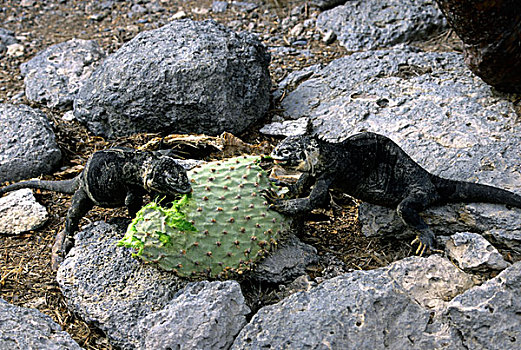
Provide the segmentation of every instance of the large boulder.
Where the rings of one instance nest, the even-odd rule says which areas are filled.
[[[0,183],[7,181],[15,181],[38,176],[50,173],[58,164],[61,159],[61,153],[56,142],[54,133],[48,120],[44,113],[38,110],[25,105],[0,104],[0,123],[3,129],[0,135]]]
[[[139,333],[142,334],[143,342],[142,349],[228,349],[233,342],[235,337],[246,323],[246,315],[251,311],[246,305],[239,285],[236,281],[214,282],[203,281],[191,284],[182,290],[161,310],[151,314],[139,323]]]
[[[70,335],[61,329],[61,327],[48,316],[35,309],[26,308],[13,305],[8,303],[4,300],[0,298],[0,349],[30,349],[53,350],[74,350],[82,348],[72,339]]]
[[[443,313],[443,318],[449,326],[456,329],[461,336],[466,349],[521,349],[521,262],[518,262],[504,271],[496,277],[479,286],[473,288],[451,300]]]
[[[104,57],[104,53],[96,42],[91,40],[74,39],[48,47],[27,62],[21,65],[21,72],[24,77],[25,93],[28,100],[44,104],[48,107],[53,107],[62,108],[71,107],[77,92],[85,80],[99,64]]]
[[[74,102],[74,116],[86,125],[93,133],[107,137],[118,137],[140,132],[179,133],[203,133],[215,135],[224,131],[239,133],[264,116],[269,104],[270,79],[268,69],[270,58],[264,46],[252,33],[236,33],[213,21],[179,20],[155,30],[142,32],[105,60],[80,90]]]
[[[123,236],[125,221],[117,219],[113,225],[98,221],[86,227],[75,235],[75,245],[59,268],[57,276],[57,281],[70,309],[86,321],[94,324],[106,334],[112,344],[124,349],[194,348],[209,349],[227,349],[239,331],[246,323],[246,316],[250,311],[246,304],[239,285],[236,281],[212,282],[199,282],[186,285],[190,281],[180,279],[173,273],[159,270],[156,266],[146,265],[133,258],[130,249],[116,246],[117,241]]]
[[[101,222],[97,222],[86,227],[75,236],[75,245],[59,268],[57,275],[57,281],[70,309],[86,321],[95,325],[105,333],[112,344],[125,349],[132,349],[137,347],[141,344],[142,336],[137,330],[138,322],[150,314],[163,308],[186,283],[182,283],[174,274],[160,271],[156,268],[151,266],[145,266],[132,257],[128,249],[116,246],[117,241],[122,235],[122,227]]]
[[[521,158],[518,149],[521,142],[521,128],[513,101],[508,95],[498,94],[465,67],[460,54],[425,52],[402,46],[393,49],[358,53],[338,59],[321,69],[307,70],[305,78],[300,80],[296,89],[286,95],[282,103],[287,117],[293,119],[308,116],[312,118],[315,131],[322,137],[332,141],[340,141],[360,131],[371,131],[388,136],[400,146],[416,161],[427,170],[443,177],[487,184],[521,193],[521,173],[517,165],[521,163]],[[448,205],[427,210],[424,214],[425,221],[439,234],[448,235],[465,231],[483,233],[493,243],[521,253],[521,218],[519,209],[498,205],[473,203]],[[395,237],[402,233],[411,238],[416,233],[406,230],[395,210],[364,203],[360,207],[359,218],[365,235],[385,235]],[[288,76],[289,81],[296,77]]]
[[[441,12],[437,7],[435,1],[429,0],[358,0],[354,1],[348,1],[343,5],[321,13],[317,19],[317,27],[324,32],[333,31],[342,45],[349,51],[369,50],[379,48],[387,47],[401,43],[408,42],[425,38],[446,28],[447,24]]]
[[[298,292],[276,304],[261,308],[258,312],[239,334],[231,349],[260,349],[267,348],[280,349],[284,348],[293,349],[384,349],[463,349],[461,340],[453,330],[443,325],[439,318],[432,318],[443,306],[444,300],[449,300],[473,285],[469,276],[459,270],[447,260],[440,257],[433,256],[427,259],[415,257],[397,263],[389,267],[370,271],[358,271],[333,278],[308,291]]]

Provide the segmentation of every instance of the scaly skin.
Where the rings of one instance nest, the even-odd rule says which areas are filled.
[[[53,270],[58,267],[60,256],[63,250],[68,251],[73,245],[72,234],[77,231],[80,219],[91,209],[95,206],[108,207],[117,207],[126,206],[130,215],[135,216],[136,212],[141,208],[143,195],[147,193],[169,197],[190,192],[191,188],[185,169],[173,159],[155,152],[140,151],[128,148],[112,148],[106,150],[95,152],[87,162],[83,171],[74,179],[62,181],[29,180],[13,184],[0,189],[0,196],[7,192],[23,188],[35,188],[73,194],[71,205],[68,211],[64,231],[58,233],[52,250]]]
[[[521,208],[521,196],[495,187],[467,182],[444,179],[429,173],[408,156],[399,146],[387,137],[369,132],[364,132],[352,136],[340,143],[330,143],[311,136],[294,136],[286,138],[271,152],[274,161],[284,167],[300,170],[303,174],[295,185],[290,186],[291,199],[279,199],[272,193],[267,193],[266,198],[272,203],[271,207],[279,212],[290,215],[308,212],[315,208],[327,205],[328,189],[333,188],[366,202],[396,209],[399,216],[404,223],[418,232],[419,245],[418,252],[434,246],[434,234],[418,213],[430,206],[454,202],[483,202],[504,204]],[[306,197],[300,197],[311,188],[310,194]]]

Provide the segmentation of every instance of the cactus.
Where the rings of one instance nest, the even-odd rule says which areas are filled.
[[[268,204],[260,194],[260,190],[267,189],[279,190],[269,180],[265,171],[257,165],[258,157],[250,157],[230,158],[224,161],[206,163],[188,172],[192,184],[193,192],[183,197],[169,208],[163,208],[153,201],[142,208],[130,225],[125,236],[118,244],[135,249],[133,254],[146,262],[155,263],[164,270],[175,271],[180,277],[191,277],[226,278],[236,274],[240,274],[249,269],[265,255],[277,242],[288,228],[290,220],[278,213],[268,209]]]

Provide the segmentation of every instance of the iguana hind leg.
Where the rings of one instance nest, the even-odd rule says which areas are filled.
[[[62,256],[70,250],[74,244],[73,234],[78,230],[79,223],[82,217],[94,206],[94,202],[90,199],[85,191],[81,187],[73,194],[71,205],[68,211],[64,230],[58,233],[55,239],[55,242],[52,248],[52,252],[51,261],[53,270],[56,270],[61,262]]]
[[[397,213],[404,223],[418,232],[418,237],[411,244],[418,242],[419,244],[416,254],[422,255],[427,248],[433,250],[435,246],[435,237],[434,233],[421,217],[419,213],[432,204],[437,199],[436,195],[431,192],[418,190],[411,193],[401,201],[397,207]]]

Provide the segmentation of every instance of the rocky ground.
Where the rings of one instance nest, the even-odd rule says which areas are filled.
[[[20,65],[48,46],[74,38],[96,39],[108,55],[115,51],[141,31],[158,28],[175,18],[214,19],[237,31],[246,30],[257,33],[272,55],[270,71],[274,88],[293,72],[318,63],[325,64],[350,53],[336,41],[327,40],[325,33],[316,29],[315,22],[320,10],[308,1],[260,1],[245,3],[228,4],[227,9],[221,12],[212,1],[67,1],[45,2],[24,1],[0,1],[0,27],[13,31],[19,45],[11,46],[0,62],[0,103],[30,103],[25,97]],[[42,229],[19,236],[2,236],[0,243],[0,297],[12,304],[36,308],[50,316],[85,349],[112,349],[105,336],[93,326],[84,322],[68,310],[57,284],[55,273],[50,270],[50,250],[55,234],[62,226],[70,196],[45,192],[37,193],[37,199],[46,206],[50,214],[49,222]],[[335,257],[341,271],[374,269],[415,254],[406,240],[384,242],[377,238],[366,238],[361,232],[356,203],[341,197],[336,200],[345,209],[316,212],[308,218],[301,239],[317,248],[320,255]],[[48,178],[60,179],[69,177],[77,172],[77,165],[81,164],[96,150],[115,145],[141,146],[157,135],[145,134],[108,141],[100,137],[92,136],[80,123],[64,120],[62,111],[43,108],[52,121],[59,145],[64,155],[60,171]],[[447,30],[412,44],[429,52],[460,51],[459,41]],[[280,290],[263,289],[246,292],[250,307],[256,309],[280,300]],[[82,224],[126,215],[124,210],[93,210],[84,220]],[[276,94],[263,125],[282,116],[284,96]],[[278,139],[260,135],[258,131],[262,125],[240,136],[251,144],[266,140],[274,145]],[[307,271],[314,279],[324,273],[324,266],[318,265]],[[412,70],[402,74],[417,74]]]

